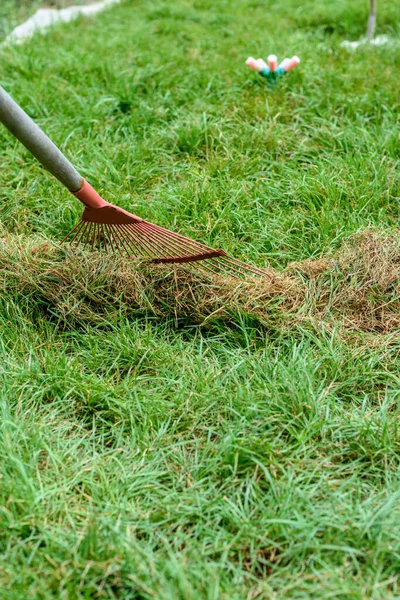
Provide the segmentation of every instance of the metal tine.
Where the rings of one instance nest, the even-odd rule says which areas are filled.
[[[166,251],[172,252],[171,257],[177,256],[177,252],[182,252],[179,248],[179,251],[170,241],[162,240],[150,232],[143,228],[139,225],[139,234],[144,243],[147,243],[148,248],[150,246],[152,250],[153,258],[161,257],[162,258],[166,256]],[[161,250],[159,249],[161,244]]]
[[[75,239],[76,237],[79,233],[80,228],[84,225],[84,222],[81,220],[71,229],[63,239],[61,242],[61,244],[72,234],[75,232],[75,234],[72,239],[69,243],[72,243]]]
[[[178,250],[186,255],[188,250],[196,254],[202,252],[211,250],[211,248],[188,239],[181,236],[177,236],[157,226],[153,226],[143,222],[139,224],[139,227],[145,230],[147,234],[153,236],[157,235],[160,240],[164,240],[168,239],[174,244],[176,248],[180,248]]]
[[[184,265],[201,272],[203,275],[206,271],[208,275],[210,272],[214,275],[219,276],[221,271],[217,271],[213,269],[210,265],[215,266],[215,265],[212,261],[214,260],[212,259],[205,259],[205,260],[187,263],[184,263]]]
[[[207,261],[200,261],[204,264],[200,268],[200,264],[196,267],[195,263],[185,263],[185,266],[191,266],[195,269],[201,272],[205,270],[217,275],[218,273],[211,268],[207,265],[207,267],[204,263]],[[176,249],[174,245],[174,243],[169,240],[167,241],[169,242],[165,242],[163,247],[176,253]],[[127,227],[132,230],[137,226],[131,225],[133,226],[127,225]],[[158,246],[158,242],[154,242],[154,240],[153,239],[153,243]],[[179,251],[181,253],[182,251],[180,248]],[[163,250],[163,255],[165,255],[165,253]],[[185,254],[180,254],[182,255],[184,256]],[[163,242],[159,242],[162,244]],[[136,235],[136,230],[135,233]]]
[[[191,265],[201,272],[205,270],[213,273],[216,275],[220,274],[218,272],[206,265],[206,261],[209,265],[210,259],[205,259],[202,261],[195,261],[201,263],[201,265]],[[171,246],[176,254],[177,255],[183,256],[187,255],[187,251],[182,250],[174,240],[173,241],[169,240],[168,245],[168,250]],[[213,265],[222,272],[226,272],[226,268],[213,261]],[[197,253],[201,244],[194,243],[193,245],[196,249]],[[147,231],[150,233],[152,227],[146,227]],[[231,270],[235,273],[237,273],[237,269],[232,268],[231,266]],[[163,242],[166,248],[167,244],[164,240]],[[231,272],[231,276],[239,277],[237,275],[233,275]],[[223,259],[226,257],[221,257],[219,258]],[[243,263],[244,267],[243,268],[247,266]],[[168,235],[164,237],[169,237]],[[237,262],[240,264],[240,261]]]
[[[147,249],[150,245],[151,251],[151,255],[152,259],[159,258],[163,258],[167,255],[174,255],[175,249],[168,243],[163,243],[159,241],[156,237],[150,238],[142,231],[134,231],[135,236],[140,236],[139,238],[143,244],[146,244]],[[132,233],[132,228],[128,226]]]
[[[130,256],[130,250],[129,248],[127,249],[125,242],[120,240],[120,233],[117,229],[118,225],[110,225],[110,230],[112,233],[115,245],[117,249],[121,256],[125,256],[125,252],[128,257]]]
[[[187,256],[188,249],[184,249],[173,236],[160,235],[161,244],[167,245],[166,239],[168,239],[170,244],[177,256]],[[200,249],[201,251],[208,250],[212,250],[212,249],[202,245],[195,242],[191,244],[188,244],[190,251],[194,254],[198,254]],[[154,236],[153,228],[144,226],[146,229],[146,234]],[[141,222],[138,226],[142,226]]]
[[[216,257],[224,260],[219,260],[219,268],[226,272],[232,272],[242,277],[246,274],[251,273],[254,275],[253,271],[248,269],[246,265],[238,265],[230,262],[228,257]]]
[[[219,275],[232,277],[236,278],[240,278],[242,274],[230,265],[225,265],[224,262],[225,257],[214,257],[209,260],[212,264],[215,269],[217,269],[217,274]]]
[[[123,248],[127,254],[128,258],[131,254],[131,249],[126,244],[126,242],[122,235],[121,231],[119,229],[119,225],[114,225],[113,228],[113,232],[114,236],[118,241],[119,246]]]
[[[133,236],[129,231],[125,229],[125,225],[120,225],[120,232],[129,246],[134,257],[137,258],[151,258],[153,255],[151,248],[149,249],[146,244],[143,243],[143,240],[138,239],[137,235]],[[137,249],[139,249],[139,254],[137,250]]]
[[[95,237],[95,245],[98,249],[99,252],[101,249],[101,241],[100,234],[101,224],[97,224],[96,232]]]
[[[96,237],[96,223],[93,223],[93,230],[92,240],[91,248],[93,252],[94,248]]]
[[[146,247],[145,245],[141,244],[137,237],[132,235],[124,229],[124,225],[120,225],[120,232],[123,237],[133,253],[134,257],[136,255],[137,258],[144,258],[142,257],[150,258],[153,256]],[[137,248],[139,248],[139,255],[137,255]]]
[[[214,249],[200,242],[196,241],[177,233],[173,232],[162,227],[145,221],[143,221],[138,225],[142,226],[146,225],[151,227],[153,230],[157,230],[161,232],[169,237],[172,237],[186,244],[187,245],[191,245],[197,248],[202,248],[202,250],[208,250],[210,251]]]
[[[231,270],[235,272],[240,272],[240,270],[247,272],[251,272],[255,274],[265,276],[266,272],[241,261],[240,261],[229,256],[222,256],[218,259],[224,262],[231,263]],[[142,225],[150,232],[153,228],[160,230],[160,229],[165,233],[166,237],[170,237],[174,239],[180,239],[178,240],[187,242],[187,245],[198,252],[200,247],[202,249],[212,250],[212,248],[179,235],[164,229],[158,226],[152,226],[146,222]],[[221,270],[226,270],[226,265],[220,265]]]
[[[233,273],[229,273],[219,265],[217,261],[218,257],[212,257],[214,258],[203,260],[205,261],[199,261],[195,263],[186,263],[193,266],[200,270],[207,269],[212,271],[214,275],[219,276],[224,275],[226,276],[227,274],[231,277],[238,278],[238,275]],[[213,269],[208,265],[212,264]],[[204,264],[207,263],[207,267],[206,264]]]
[[[192,247],[194,253],[199,253],[199,251],[209,251],[213,250],[213,248],[180,235],[181,234],[176,234],[156,225],[153,225],[147,222],[142,222],[137,226],[145,228],[149,231],[154,235],[154,231],[160,232],[160,237],[164,238],[166,237],[174,239],[178,243],[182,243],[185,245],[182,247]]]
[[[218,263],[218,268],[226,272],[230,271],[237,274],[243,277],[247,273],[251,273],[264,276],[267,274],[262,270],[235,259],[230,256],[226,255],[227,256],[214,257],[212,260]]]
[[[111,252],[114,252],[114,246],[112,241],[110,232],[109,231],[109,225],[107,224],[104,225],[104,230],[108,237],[108,241],[109,245],[111,248]]]
[[[181,256],[186,256],[186,253],[182,253],[182,249],[180,248],[177,249],[175,245],[169,240],[167,241],[164,240],[160,242],[161,246],[164,250],[162,251],[162,255],[165,256],[165,248],[172,252],[171,253],[171,259],[172,257]],[[208,268],[204,264],[204,269],[208,271],[214,272],[213,269]],[[158,242],[158,241],[153,240],[153,243],[159,247]],[[201,270],[200,267],[195,267],[194,262],[192,267],[198,269],[196,270]],[[189,262],[184,264],[189,265]]]
[[[175,249],[167,243],[164,243],[166,244],[160,246],[160,244],[157,239],[158,238],[153,238],[151,241],[152,246],[154,250],[154,253],[155,257],[164,257],[167,251],[170,252],[175,252]]]
[[[141,247],[143,246],[149,256],[153,258],[155,253],[158,253],[162,255],[158,250],[154,250],[152,246],[144,236],[141,237],[141,233],[135,229],[135,226],[129,227],[129,223],[125,225],[122,225],[122,227],[133,244],[134,242]]]
[[[209,246],[145,221],[135,224],[123,224],[119,225],[94,223],[81,220],[67,235],[64,240],[72,236],[69,243],[78,246],[81,242],[85,248],[89,242],[93,251],[95,247],[106,252],[117,251],[128,256],[134,256],[140,258],[177,258],[214,250]],[[249,275],[266,277],[270,276],[266,271],[243,262],[230,256],[221,256],[197,261],[183,263],[185,267],[201,273],[215,276],[222,275],[238,278],[242,278]]]
[[[135,226],[136,225],[127,224],[127,234],[132,241],[140,250],[140,256],[148,258],[154,258],[154,250],[151,244],[149,245],[147,240]]]
[[[153,238],[149,237],[148,235],[137,226],[129,224],[125,226],[128,231],[128,234],[136,240],[140,240],[144,244],[147,249],[150,249],[152,257],[157,256],[161,256],[161,257],[165,255],[165,250],[168,249],[166,245],[160,249],[160,246],[157,239],[154,235]]]
[[[91,223],[88,223],[88,227],[86,228],[84,238],[82,244],[83,242],[83,247],[84,249],[89,242],[90,244],[91,236]]]
[[[165,249],[171,250],[174,254],[171,256],[185,256],[185,252],[171,240],[158,242],[158,237],[157,242],[154,240],[155,236],[154,236],[150,243],[152,243],[159,248],[161,243],[162,250],[158,252],[162,257],[165,256]],[[142,231],[142,235],[146,235],[146,236],[147,240],[150,235],[150,231],[147,233],[148,230],[146,230],[146,234]]]
[[[128,224],[122,226],[125,230],[126,234],[129,238],[129,241],[133,244],[143,244],[147,252],[151,252],[150,256],[154,259],[154,254],[162,256],[166,255],[165,254],[165,246],[163,250],[158,250],[157,243],[152,240],[149,242],[147,237],[144,239],[138,236],[138,233],[144,237],[142,232],[137,232],[137,226]],[[151,244],[155,244],[153,248]]]
[[[106,230],[106,229],[103,224],[103,226],[101,228],[102,232],[103,242],[103,247],[105,252],[108,253],[107,243]]]
[[[237,267],[247,271],[250,271],[256,274],[263,275],[263,276],[270,275],[264,270],[253,266],[238,260],[230,256],[225,256],[227,257],[220,257],[225,259],[226,261],[236,265]]]
[[[217,257],[218,265],[218,267],[221,271],[222,272],[227,274],[231,276],[234,275],[235,277],[242,278],[246,275],[249,271],[245,268],[241,270],[235,265],[230,264],[229,261],[224,260],[228,257]],[[218,261],[219,258],[222,258],[223,260]],[[251,274],[253,272],[251,271],[250,271]]]
[[[126,231],[126,224],[122,224],[118,226],[118,231],[120,235],[124,237],[125,243],[130,247],[131,256],[133,252],[133,257],[140,258],[146,256],[150,257],[151,255],[146,247],[141,243],[136,234],[132,235],[130,232]]]
[[[97,223],[93,223],[93,227],[92,240],[92,250],[95,250],[97,237]]]
[[[83,229],[82,228],[82,233],[80,237],[77,241],[75,245],[77,247],[81,242],[81,241],[86,234],[88,227],[89,224],[87,223],[85,223]]]
[[[180,246],[172,239],[165,238],[160,240],[159,244],[166,250],[167,249],[171,251],[171,256],[165,256],[165,250],[163,254],[165,258],[170,258],[189,257],[193,252],[193,255],[198,254],[198,247],[194,254],[193,249],[189,249],[185,250]],[[157,243],[154,240],[153,243]],[[190,252],[190,254],[187,253]]]
[[[113,241],[113,249],[117,252],[121,254],[120,246],[118,242],[115,237],[114,232],[114,227],[111,225],[107,225],[107,229],[110,237]]]
[[[101,250],[101,232],[102,228],[100,224],[99,223],[97,228],[98,240],[98,246],[100,252]]]
[[[206,261],[208,262],[212,259],[205,259],[202,261],[197,261],[203,264],[196,266],[197,270],[207,270],[217,274],[219,273],[213,269],[206,267]],[[171,242],[170,240],[169,244],[171,244],[175,252],[178,252],[178,255],[187,255],[187,253],[181,249],[175,241]],[[222,271],[226,271],[226,266],[225,268],[217,263],[213,261],[213,265]],[[246,269],[247,267],[244,262],[242,264],[237,260],[238,266],[240,265],[242,269]],[[201,244],[198,245],[195,243],[193,244],[196,248],[197,252]],[[223,260],[228,257],[217,257]],[[232,271],[237,272],[237,269],[231,268]],[[147,227],[147,231],[151,232],[150,231],[151,228]],[[168,245],[164,242],[165,246]]]
[[[119,234],[124,238],[124,243],[128,246],[130,251],[130,255],[136,258],[142,258],[147,249],[141,247],[139,243],[136,238],[132,240],[132,237],[127,234],[122,225],[119,228]]]

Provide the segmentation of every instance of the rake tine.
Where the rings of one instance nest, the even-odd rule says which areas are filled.
[[[111,226],[111,227],[114,239],[115,242],[121,255],[122,256],[127,255],[128,257],[132,255],[131,254],[129,247],[127,247],[125,241],[121,238],[121,234],[119,230],[119,226],[117,225],[116,225]]]
[[[84,237],[85,233],[86,234],[88,227],[89,224],[87,223],[85,223],[83,228],[82,230],[82,234],[80,238],[77,241],[75,245],[76,248],[81,242]],[[86,241],[85,244],[83,245],[86,245]]]
[[[253,266],[238,260],[230,256],[229,257],[225,257],[226,261],[236,265],[237,267],[247,271],[250,271],[256,274],[263,275],[263,276],[268,275],[269,275],[266,271]]]
[[[87,245],[90,244],[91,236],[92,223],[88,223],[88,227],[86,228],[83,246],[83,248],[86,248]]]
[[[180,255],[182,255],[182,251],[180,248],[178,249],[170,242],[160,242],[161,246],[163,249],[159,252],[160,256],[165,256],[165,249],[169,249],[170,250],[176,254],[177,250]],[[141,224],[137,226],[139,227],[141,231],[141,235],[147,240],[149,239],[150,235],[147,231],[147,230],[142,231],[142,229]],[[159,247],[158,243],[159,242],[154,240],[155,235],[152,240],[151,238],[149,243],[153,244],[157,247]]]
[[[226,269],[222,269],[218,261],[218,256],[213,258],[204,260],[197,263],[193,263],[193,266],[198,265],[197,269],[202,270],[207,269],[211,270],[214,275],[221,276],[227,275],[230,277],[239,278],[235,273],[229,272],[228,273]],[[213,269],[208,266],[211,262]],[[206,267],[206,262],[208,263]]]
[[[129,249],[130,254],[137,258],[143,256],[143,250],[139,244],[136,238],[134,239],[126,233],[126,232],[121,224],[118,232],[121,237],[124,241],[124,243]],[[138,250],[139,247],[139,252]]]
[[[163,250],[160,251],[158,250],[157,241],[155,241],[155,236],[148,235],[147,231],[139,225],[137,226],[140,238],[142,242],[146,247],[151,249],[151,254],[153,259],[156,258],[161,258],[165,257],[166,251],[176,252],[173,247],[164,242],[163,246]]]
[[[112,252],[118,252],[118,247],[114,242],[112,235],[112,226],[109,224],[103,224],[103,227],[107,237],[108,243],[110,247]]]
[[[219,264],[219,268],[228,272],[232,272],[239,275],[249,273],[253,273],[251,269],[250,271],[244,263],[244,265],[232,263],[229,259],[229,257],[217,257],[220,259]]]
[[[110,237],[110,241],[112,238],[113,242],[113,247],[115,251],[122,255],[118,241],[117,242],[116,237],[114,234],[114,228],[112,225],[108,224],[107,225],[107,229]]]
[[[110,229],[112,232],[113,238],[117,248],[121,256],[124,256],[124,252],[129,258],[130,254],[130,249],[126,247],[124,240],[121,240],[120,235],[119,226],[117,225],[110,225]]]
[[[165,238],[169,239],[170,247],[172,247],[175,253],[179,256],[187,256],[187,252],[178,242],[173,236],[165,235],[161,237],[163,239],[162,243],[165,244]],[[188,245],[192,247],[190,251],[194,254],[198,254],[200,250],[205,251],[203,250],[210,251],[214,249],[209,248],[201,244],[193,243]],[[151,227],[144,225],[143,227],[148,235],[154,235]],[[143,223],[138,226],[142,227]]]
[[[93,226],[93,232],[92,243],[91,248],[93,252],[94,248],[96,237],[96,223],[94,223]]]
[[[129,232],[128,234],[130,238],[133,238],[136,244],[141,250],[141,255],[147,258],[154,258],[154,251],[151,244],[149,244],[147,238],[143,234],[143,233],[139,227],[139,225],[127,225]]]
[[[68,232],[66,236],[62,239],[61,244],[73,233],[76,232],[72,239],[69,243],[72,243],[78,234],[79,233],[79,229],[82,227],[84,222],[81,220]]]
[[[240,273],[240,269],[245,272],[248,271],[260,274],[265,274],[260,270],[256,269],[229,257],[221,257],[222,265],[216,262],[213,263],[215,267],[223,271],[227,271],[226,267],[224,268],[223,262],[226,260],[232,263],[233,266],[229,265],[230,269],[234,273]],[[187,244],[191,249],[197,253],[201,250],[212,250],[212,249],[202,244],[194,242],[189,239]],[[181,257],[183,251],[176,240],[177,236],[173,234],[171,235],[166,231],[166,238],[173,238],[170,242],[171,245],[178,253]],[[150,235],[152,227],[145,223],[143,226]],[[206,261],[212,259],[205,259],[202,265],[197,267],[199,271]],[[181,237],[186,243],[186,238]],[[141,227],[142,223],[138,226]],[[216,273],[213,269],[212,272]],[[160,228],[156,226],[158,230]]]
[[[154,248],[154,253],[159,256],[163,256],[163,251],[165,254],[165,250],[170,248],[166,245],[160,249],[160,246],[157,240],[158,239],[152,239],[151,242]],[[126,226],[129,230],[130,235],[135,234],[135,236],[137,232],[132,230],[134,230],[134,225],[132,228],[128,225]]]
[[[126,231],[124,225],[121,225],[121,234],[124,238],[126,242],[129,246],[133,255],[141,258],[151,256],[151,254],[145,245],[139,240],[136,231],[134,236],[129,233],[131,232]]]
[[[114,248],[111,237],[109,230],[109,226],[110,225],[106,224],[104,225],[104,229],[107,235],[108,242],[111,248],[111,252],[114,252]]]
[[[212,266],[216,266],[215,265],[213,261],[215,259],[207,259],[203,261],[198,261],[191,263],[185,263],[185,266],[187,266],[193,269],[195,269],[203,273],[204,271],[209,272],[217,276],[220,275],[220,272],[216,271],[210,267],[210,262]]]
[[[131,254],[131,248],[127,244],[125,239],[122,235],[119,225],[115,225],[113,231],[114,235],[118,240],[119,244],[123,247],[128,256],[132,255]]]
[[[248,273],[253,273],[250,271],[245,266],[233,264],[229,262],[229,257],[218,257],[217,260],[220,259],[218,265],[219,269],[224,272],[231,274],[233,274],[238,277],[242,276]]]
[[[172,240],[168,240],[161,248],[162,255],[165,255],[165,250],[166,248],[176,255],[177,250],[179,251],[179,255],[184,256],[182,253],[182,249],[178,247],[176,243]],[[208,266],[204,265],[205,260],[202,265],[195,263],[186,263],[186,265],[190,267],[199,271],[205,270],[212,273],[217,275],[218,273]],[[142,229],[142,223],[136,226],[127,224],[125,227],[129,229],[133,233],[137,234],[134,230],[139,228]],[[158,249],[162,243],[154,239],[150,242]],[[151,228],[146,227],[146,234]]]
[[[128,229],[128,225],[121,225],[122,228],[126,237],[130,240],[131,243],[136,244],[140,248],[142,252],[143,257],[143,252],[149,256],[149,257],[153,257],[154,253],[152,247],[148,244],[146,239],[143,240],[140,236],[140,231],[137,231],[134,225],[132,230]]]
[[[208,247],[201,243],[191,239],[166,229],[158,225],[155,225],[145,221],[146,222],[142,222],[143,225],[146,225],[153,229],[157,230],[170,237],[172,237],[179,241],[195,245],[196,246],[201,246],[204,248],[208,248]]]
[[[104,250],[107,254],[108,252],[107,243],[106,230],[106,229],[103,225],[101,229],[102,230],[103,242]]]
[[[153,233],[155,230],[161,232],[161,237],[166,237],[171,238],[178,244],[182,243],[185,247],[189,247],[193,248],[193,252],[197,254],[200,250],[203,251],[209,251],[213,250],[212,248],[200,243],[175,233],[169,231],[156,225],[152,225],[146,222],[139,224],[148,230]]]

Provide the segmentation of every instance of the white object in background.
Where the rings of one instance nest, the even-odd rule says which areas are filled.
[[[286,71],[287,71],[287,67],[290,62],[290,60],[289,58],[285,58],[285,60],[284,58],[280,64],[279,63],[278,70],[280,69]]]
[[[107,6],[118,3],[121,0],[102,0],[87,6],[72,6],[62,9],[45,9],[47,8],[38,9],[35,14],[22,24],[16,27],[7,37],[5,41],[10,42],[14,41],[19,42],[31,37],[37,31],[42,31],[59,22],[67,22],[81,15],[88,16],[93,15],[104,10]]]
[[[360,46],[368,44],[376,46],[390,45],[395,45],[399,41],[392,39],[386,35],[381,35],[369,40],[365,38],[357,41],[351,41],[345,40],[339,45],[350,50],[356,50]]]
[[[272,54],[267,57],[268,62],[268,65],[270,69],[271,72],[275,72],[277,69],[277,56],[273,54]]]
[[[259,71],[258,61],[254,58],[253,57],[249,57],[246,61],[245,64],[255,71]]]
[[[259,58],[256,62],[258,66],[258,71],[260,71],[267,68],[268,70],[268,66],[263,59]]]
[[[298,56],[294,56],[286,63],[285,70],[288,72],[294,68],[299,64],[300,64],[300,59]]]

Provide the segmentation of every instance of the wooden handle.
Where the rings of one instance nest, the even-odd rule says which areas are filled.
[[[38,160],[42,165],[72,192],[77,192],[82,188],[84,180],[73,166],[55,145],[47,136],[7,93],[0,85],[0,120],[7,128]]]

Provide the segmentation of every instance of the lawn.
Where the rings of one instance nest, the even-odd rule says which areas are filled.
[[[195,320],[196,302],[182,315],[173,297],[160,311],[130,306],[122,293],[112,301],[104,269],[90,289],[93,258],[84,253],[50,268],[37,250],[41,239],[60,241],[81,215],[79,204],[2,128],[0,188],[0,276],[0,586],[2,599],[251,600],[297,598],[385,599],[400,598],[400,490],[399,483],[400,335],[395,313],[365,322],[354,294],[343,311],[329,311],[330,300],[342,296],[343,285],[360,294],[374,314],[388,305],[399,307],[400,253],[397,247],[400,181],[398,70],[400,66],[400,45],[361,48],[352,53],[340,47],[342,39],[359,39],[365,32],[369,4],[363,0],[298,1],[127,0],[94,18],[76,21],[21,45],[0,47],[0,82],[39,123],[106,199],[162,225],[284,275],[298,267],[307,286],[300,309],[285,318],[275,297],[274,318],[262,320],[240,305],[224,319]],[[243,64],[248,55],[265,57],[271,52],[283,57],[299,54],[303,62],[273,90]],[[379,2],[377,33],[399,38],[399,11],[394,2]],[[80,314],[65,264],[90,282]],[[333,265],[324,280],[309,284],[305,272],[322,257]],[[321,285],[329,291],[323,313],[313,298]],[[367,246],[368,261],[353,254]],[[8,24],[16,15],[2,7]],[[373,245],[362,242],[372,231]],[[53,284],[51,298],[43,289]]]
[[[81,4],[85,2],[85,0],[76,0],[76,3],[72,0],[48,0],[43,2],[42,0],[1,0],[0,11],[0,42],[15,27],[23,22],[35,13],[36,10],[42,7],[51,8],[62,8],[71,4]]]

